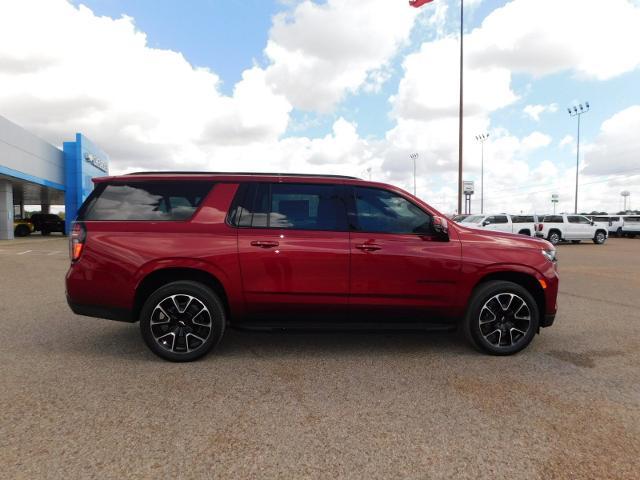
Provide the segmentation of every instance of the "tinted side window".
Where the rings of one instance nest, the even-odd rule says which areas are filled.
[[[207,182],[168,182],[148,182],[118,183],[108,184],[100,189],[82,214],[84,220],[148,220],[152,221],[185,220],[191,217],[213,185]]]
[[[508,220],[506,216],[502,215],[494,215],[496,216],[491,216],[486,219],[492,224],[499,224],[508,223]]]
[[[545,216],[543,220],[543,223],[563,223],[563,217],[561,216],[557,216],[551,215],[553,216]]]
[[[591,220],[585,217],[581,216],[579,216],[578,219],[578,223],[583,224],[591,224]]]
[[[333,231],[347,231],[347,218],[346,209],[338,187],[332,185],[316,184],[298,184],[284,183],[280,184],[252,183],[247,186],[243,199],[238,199],[237,211],[234,215],[236,225],[242,227]]]
[[[512,223],[530,223],[534,222],[534,217],[532,216],[512,216]]]
[[[358,187],[354,188],[356,214],[358,230],[368,232],[403,234],[432,234],[432,217],[411,202],[396,194],[381,189]]]
[[[269,222],[270,228],[284,228],[308,230],[342,231],[346,230],[346,211],[343,200],[339,193],[338,188],[332,185],[312,184],[281,184],[271,184],[271,192]]]

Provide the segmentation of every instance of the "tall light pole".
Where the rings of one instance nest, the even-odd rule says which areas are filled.
[[[463,0],[460,0],[460,42],[459,65],[459,150],[458,189],[458,214],[462,213],[463,177],[463,147],[462,143],[463,135],[463,50],[463,15],[464,11],[463,6]],[[428,3],[430,3],[434,0],[409,0],[409,5],[412,7],[418,8]]]
[[[459,66],[459,144],[459,159],[458,182],[458,213],[461,213],[463,184],[463,146],[462,142],[463,136],[463,0],[460,0],[460,43]]]
[[[575,199],[575,204],[574,213],[577,214],[578,212],[578,186],[579,164],[580,136],[580,119],[582,114],[586,113],[590,110],[590,106],[589,102],[585,102],[585,107],[581,104],[571,107],[567,109],[570,117],[577,117],[578,120],[577,125],[577,141],[576,164],[576,176]]]
[[[483,197],[484,191],[483,184],[484,160],[484,143],[489,137],[489,133],[484,134],[476,135],[475,139],[481,143],[481,215],[483,212]]]
[[[416,164],[418,157],[419,159],[419,154],[417,153],[414,153],[410,154],[410,157],[413,161],[413,193],[415,197],[416,195]]]

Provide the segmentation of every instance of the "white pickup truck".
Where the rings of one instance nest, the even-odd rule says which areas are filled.
[[[471,215],[463,219],[460,223],[465,226],[497,231],[520,234],[530,236],[534,236],[535,232],[535,226],[538,220],[536,215],[521,215],[499,214],[492,214],[490,215]]]
[[[597,244],[604,244],[608,236],[608,229],[602,225],[598,225],[586,217],[581,215],[561,214],[556,215],[547,215],[542,218],[542,222],[536,229],[536,236],[544,238],[551,242],[554,245],[562,241],[570,241],[573,243],[579,243],[583,240],[591,240]]]

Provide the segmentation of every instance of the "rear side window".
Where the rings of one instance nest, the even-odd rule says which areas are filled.
[[[269,183],[250,183],[242,194],[243,198],[239,200],[231,224],[241,227],[307,230],[336,231],[347,231],[347,218],[345,205],[338,187],[333,185],[317,184]]]
[[[555,216],[551,215],[553,216],[545,216],[543,219],[543,223],[563,223],[563,217],[561,216]]]
[[[101,186],[89,200],[85,209],[81,210],[82,220],[121,220],[173,221],[186,220],[192,216],[212,187],[211,182],[181,182],[163,181],[161,182],[148,182],[114,183]]]
[[[512,216],[512,223],[533,223],[534,221],[534,217],[532,216],[524,216],[520,215],[522,216]]]

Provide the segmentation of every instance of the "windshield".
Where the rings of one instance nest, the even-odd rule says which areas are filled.
[[[462,220],[462,223],[479,223],[483,220],[484,216],[480,215],[472,215]]]

